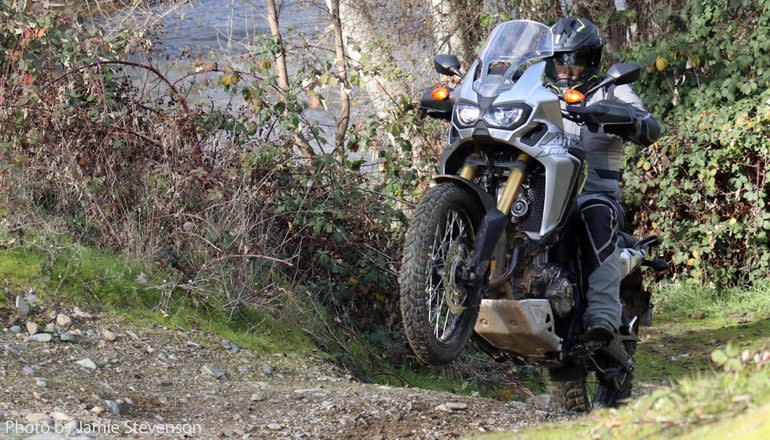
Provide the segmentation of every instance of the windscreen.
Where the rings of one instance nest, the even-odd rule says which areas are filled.
[[[516,20],[502,23],[496,26],[490,35],[480,57],[480,71],[476,76],[473,88],[479,95],[486,97],[496,96],[513,86],[515,80],[514,76],[525,63],[535,60],[553,56],[553,35],[551,29],[542,23],[526,20]]]

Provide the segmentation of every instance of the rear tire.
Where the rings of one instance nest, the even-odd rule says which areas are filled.
[[[440,365],[452,362],[460,356],[470,336],[478,314],[477,304],[472,304],[457,314],[450,311],[448,300],[452,302],[454,311],[459,311],[458,304],[468,305],[455,290],[449,288],[448,279],[454,261],[469,256],[467,251],[473,249],[476,228],[482,213],[474,196],[465,189],[452,183],[441,183],[429,190],[419,202],[406,234],[399,279],[400,289],[400,304],[404,328],[409,343],[419,360],[425,364]]]

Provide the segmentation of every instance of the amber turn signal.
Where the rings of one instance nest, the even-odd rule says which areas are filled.
[[[579,91],[574,89],[569,89],[564,92],[563,97],[566,102],[570,104],[573,104],[581,102],[585,99],[585,95]]]
[[[445,100],[449,98],[449,91],[446,86],[442,86],[438,87],[432,91],[431,95],[433,99],[441,101]]]

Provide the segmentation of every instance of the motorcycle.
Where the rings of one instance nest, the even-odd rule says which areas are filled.
[[[585,98],[604,86],[630,83],[638,79],[640,68],[637,64],[615,64],[584,97],[572,90],[560,97],[544,84],[545,59],[553,55],[553,35],[549,26],[533,21],[517,20],[496,25],[479,57],[463,75],[457,57],[437,54],[433,62],[438,73],[463,78],[456,89],[441,87],[425,91],[420,107],[426,115],[451,122],[447,144],[440,158],[440,174],[416,206],[406,235],[399,278],[402,319],[409,344],[420,361],[438,366],[458,359],[470,339],[493,359],[549,367],[552,404],[568,410],[587,411],[592,407],[613,407],[630,396],[634,369],[633,357],[641,324],[649,325],[652,311],[650,292],[642,289],[641,265],[663,270],[667,263],[645,258],[659,242],[655,236],[639,240],[623,232],[618,238],[621,276],[622,326],[614,339],[604,346],[585,341],[582,318],[587,302],[578,246],[583,227],[576,213],[576,200],[588,176],[588,164],[578,138],[564,133],[563,118],[593,126],[630,123],[632,117],[622,108],[607,104],[581,105]]]

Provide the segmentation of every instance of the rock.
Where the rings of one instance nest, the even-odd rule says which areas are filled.
[[[283,429],[283,425],[276,423],[270,423],[266,426],[271,430],[279,430]]]
[[[74,335],[70,333],[66,332],[62,332],[59,336],[61,341],[64,342],[73,342],[71,343],[77,342],[77,337]]]
[[[459,402],[447,402],[436,407],[435,409],[437,410],[450,412],[455,411],[459,411],[464,410],[468,408],[467,404]]]
[[[55,310],[53,310],[47,315],[49,319],[49,320],[54,321],[56,318],[58,314],[59,313]]]
[[[182,228],[184,231],[189,233],[194,231],[196,229],[196,225],[193,222],[187,221],[182,225]]]
[[[238,370],[241,374],[245,374],[248,373],[249,369],[249,366],[243,365],[239,366],[238,365]]]
[[[195,349],[199,349],[201,348],[200,344],[198,344],[192,341],[186,341],[185,344],[186,347],[195,348]]]
[[[26,316],[29,314],[30,308],[29,304],[27,302],[22,295],[17,295],[15,304],[19,315],[22,316]]]
[[[34,374],[34,369],[28,366],[23,366],[22,368],[22,372],[26,374]]]
[[[18,334],[22,331],[20,326],[16,325],[10,327],[10,331],[14,334]]]
[[[95,317],[91,314],[83,311],[77,307],[73,308],[73,313],[76,317],[84,319],[92,319]]]
[[[86,358],[78,361],[75,363],[85,368],[93,371],[97,369],[97,365],[90,359]]]
[[[25,420],[31,423],[41,425],[51,425],[53,422],[52,418],[46,414],[42,413],[30,413],[25,416]]]
[[[99,406],[96,406],[92,408],[91,407],[90,412],[93,414],[97,416],[99,416],[104,413],[105,409]]]
[[[259,402],[264,400],[264,396],[259,393],[253,393],[250,399],[253,402]]]
[[[102,337],[109,342],[113,342],[117,340],[117,335],[109,330],[104,330],[102,333]]]
[[[121,405],[117,402],[113,400],[105,400],[105,403],[109,412],[115,415],[119,415],[122,411],[122,405]]]
[[[52,334],[57,332],[57,329],[56,324],[52,323],[49,323],[44,327],[43,332],[47,333]]]
[[[265,375],[270,376],[274,375],[275,373],[275,371],[272,365],[268,363],[267,363],[263,365],[263,371]]]
[[[56,322],[58,325],[64,328],[68,328],[72,323],[72,319],[68,316],[62,313],[61,313],[57,315]]]
[[[47,385],[47,381],[45,378],[39,377],[35,377],[36,382],[36,386],[42,387],[46,387]]]
[[[256,382],[255,385],[260,389],[265,389],[269,388],[269,384],[265,382]]]
[[[58,422],[63,422],[72,420],[72,417],[69,415],[60,411],[55,411],[51,413],[51,416]]]
[[[219,369],[213,366],[208,365],[204,365],[201,369],[201,373],[214,377],[218,379],[222,378],[226,374]]]
[[[148,278],[146,274],[142,272],[136,277],[135,281],[140,284],[146,284],[148,280]]]
[[[526,403],[530,405],[538,408],[545,409],[549,407],[550,401],[550,394],[542,394],[535,396],[531,397],[526,400]]]
[[[25,325],[28,333],[31,335],[37,334],[39,331],[39,325],[36,323],[31,321],[27,321]]]
[[[52,340],[52,335],[47,333],[38,333],[28,337],[27,340],[37,342],[48,342]]]
[[[320,393],[327,393],[327,390],[325,390],[321,388],[309,388],[305,389],[295,389],[294,392],[297,393],[301,394]]]

